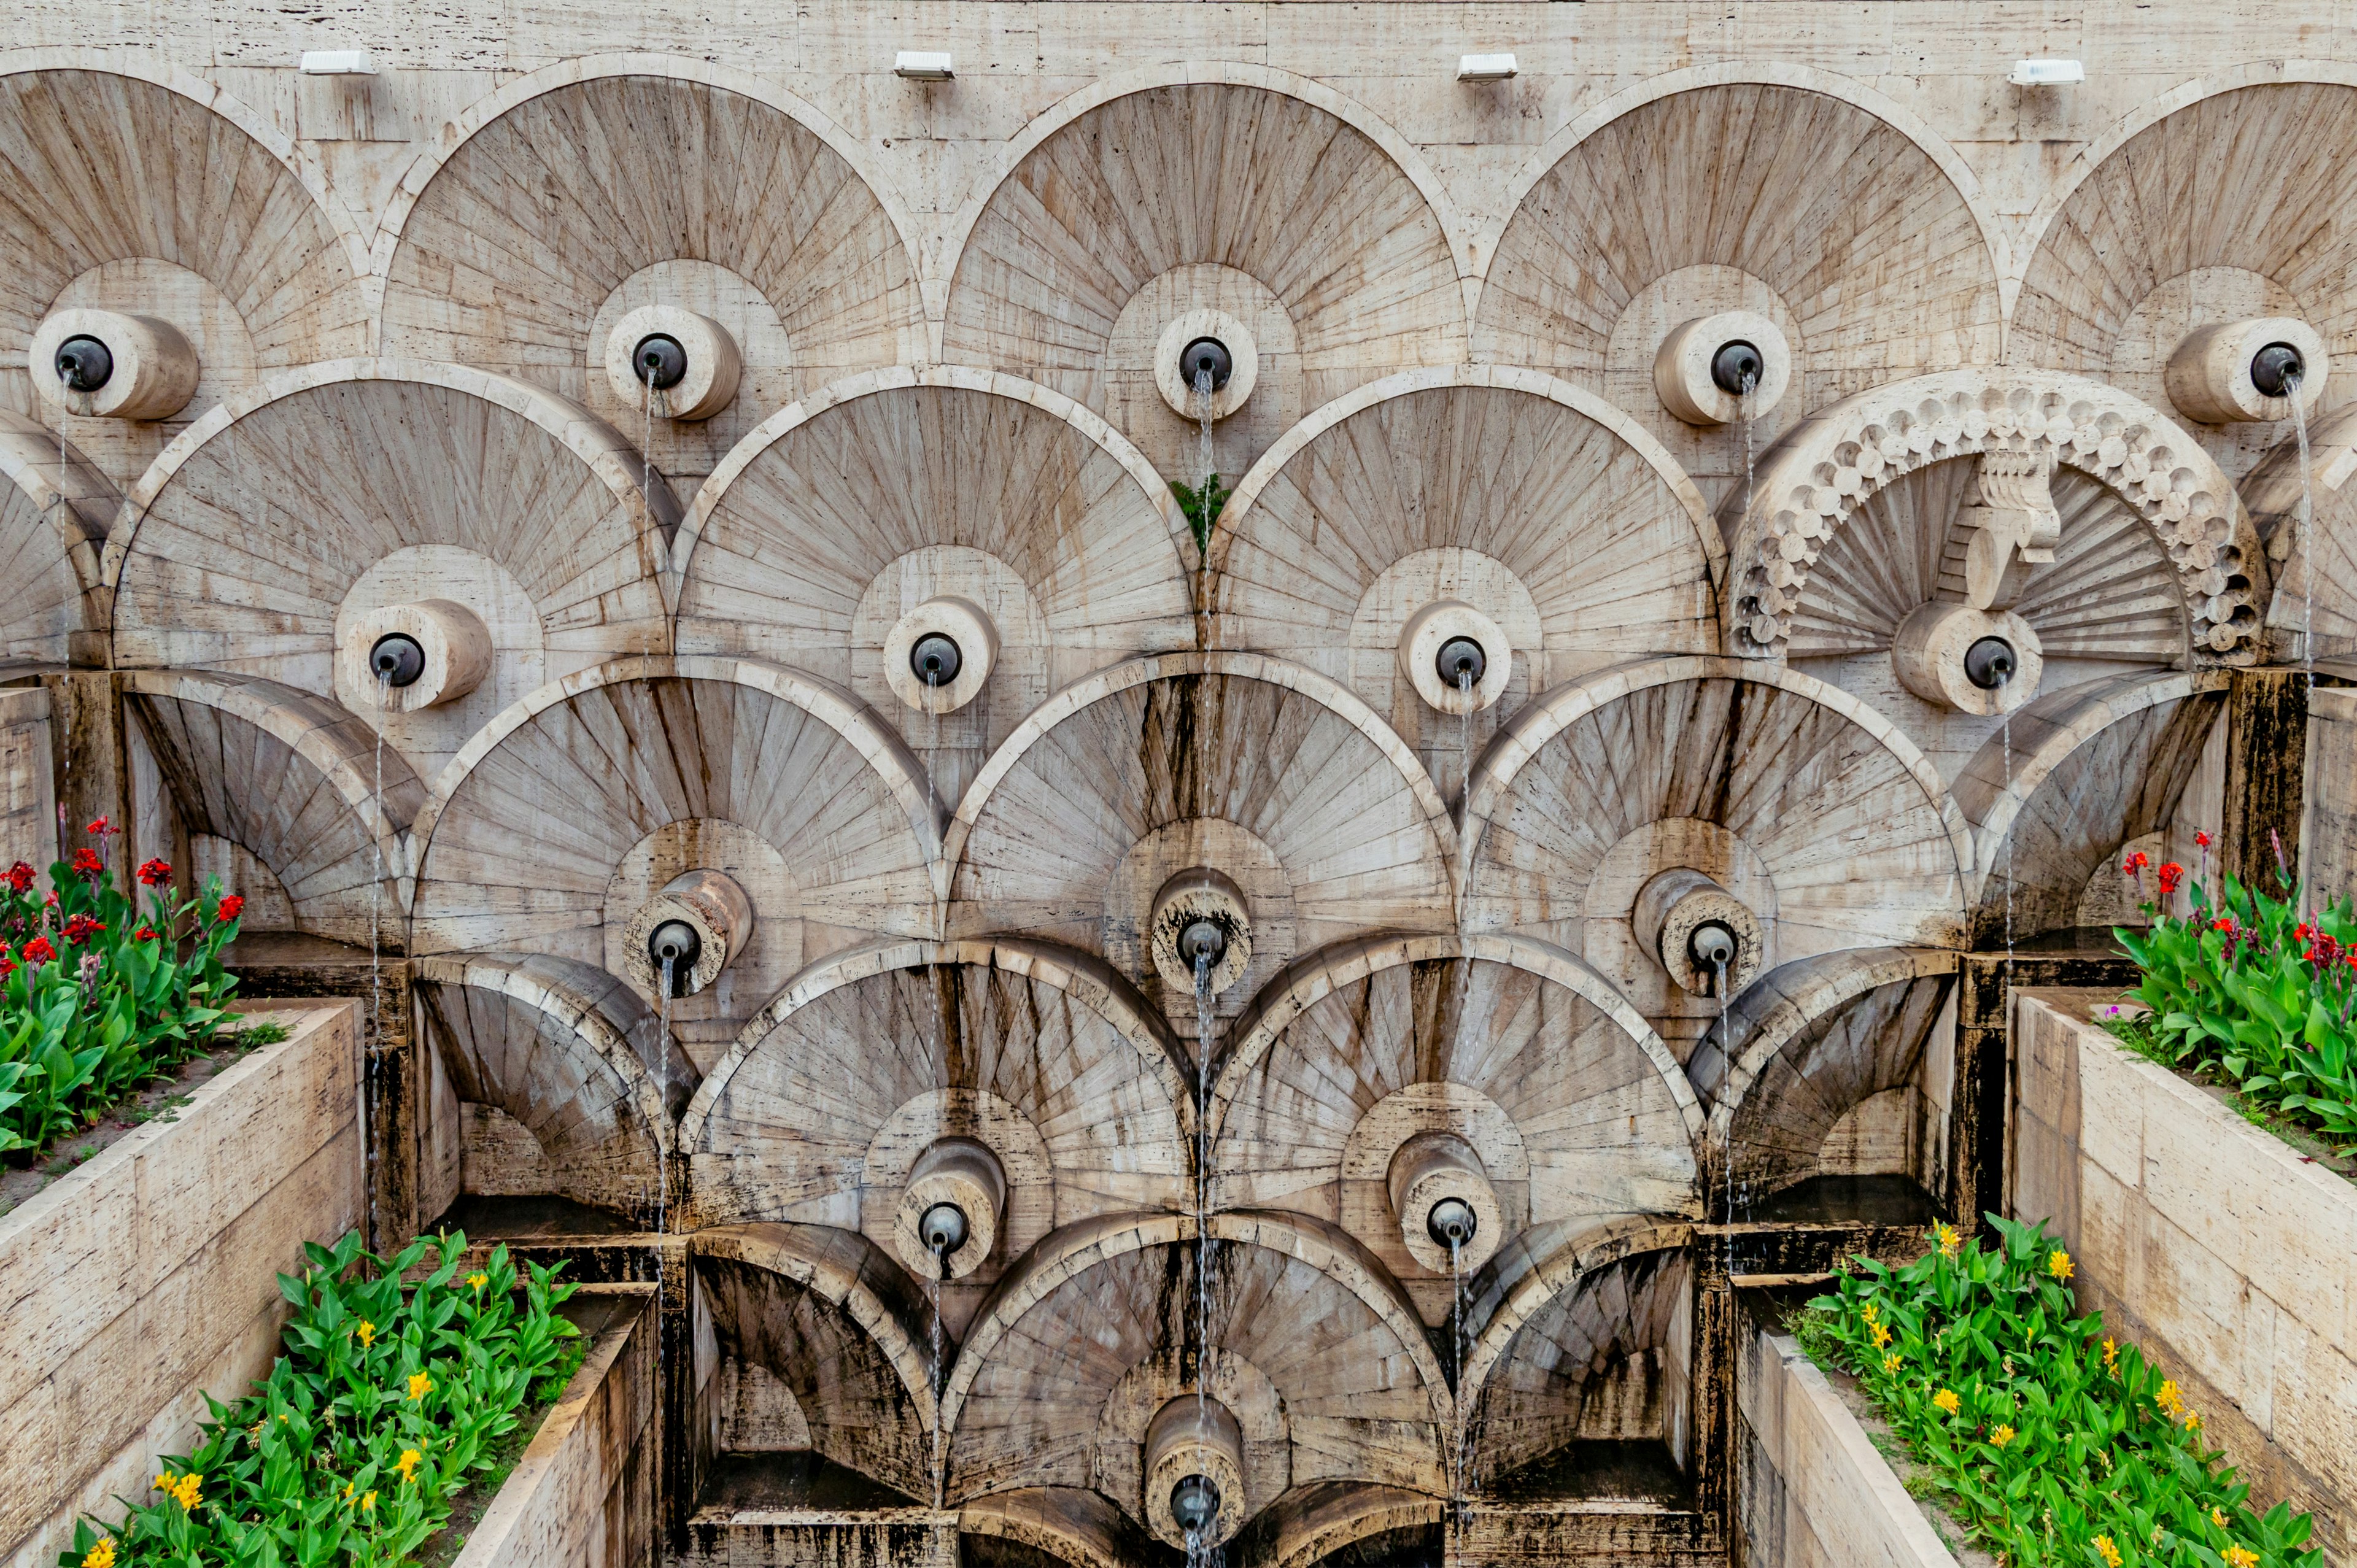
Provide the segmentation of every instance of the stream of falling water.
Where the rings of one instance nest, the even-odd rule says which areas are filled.
[[[1215,393],[1211,371],[1207,364],[1197,368],[1192,389],[1195,398],[1200,400],[1200,428],[1198,455],[1199,482],[1203,488],[1198,494],[1208,499],[1208,490],[1212,478],[1217,476],[1213,444],[1214,403]]]
[[[385,866],[383,855],[383,773],[384,731],[390,720],[391,670],[376,671],[379,686],[374,761],[372,841],[374,871],[370,894],[371,1011],[362,1043],[361,1079],[356,1102],[363,1174],[368,1190],[368,1246],[376,1245],[377,1214],[377,1187],[368,1110],[374,1062],[380,1047],[382,1000],[381,959],[381,902]]]
[[[1736,1215],[1736,1189],[1732,1155],[1733,1110],[1730,1099],[1728,1115],[1721,1141],[1724,1199],[1723,1231],[1725,1272],[1730,1292],[1735,1271],[1735,1244],[1733,1231]],[[1728,971],[1725,959],[1714,960],[1714,989],[1718,1004],[1719,1047],[1723,1060],[1720,1093],[1724,1099],[1732,1095],[1732,1079],[1736,1065],[1729,1019]]]
[[[1209,1089],[1212,1034],[1211,974],[1213,957],[1210,950],[1198,950],[1193,957],[1193,987],[1197,1028],[1198,1070],[1196,1220],[1198,1236],[1196,1276],[1197,1344],[1196,1381],[1199,1438],[1209,1444],[1208,1384],[1211,1375],[1210,1284],[1211,1249],[1208,1218],[1211,1194]],[[1189,1568],[1204,1568],[1211,1557],[1199,1532],[1190,1530],[1186,1538]],[[1209,371],[1198,371],[1198,387],[1205,395],[1206,448],[1209,441]]]
[[[668,1060],[672,1039],[672,1019],[673,994],[676,988],[675,956],[667,952],[661,961],[659,1012],[660,1051],[663,1072],[657,1084],[657,1096],[667,1112]],[[668,1172],[659,1162],[657,1176],[657,1239],[655,1252],[658,1316],[668,1311],[666,1275],[667,1197]],[[656,1388],[668,1388],[665,1371],[667,1360],[667,1337],[659,1331],[656,1336],[657,1363]]]
[[[1454,1461],[1450,1468],[1450,1527],[1461,1530],[1465,1523],[1469,1494],[1469,1475],[1470,1452],[1469,1414],[1462,1406],[1465,1386],[1465,1365],[1469,1350],[1467,1336],[1467,1308],[1466,1282],[1462,1272],[1460,1241],[1452,1234],[1448,1245],[1452,1296],[1451,1318],[1452,1380],[1458,1407]]]
[[[946,1480],[943,1436],[939,1406],[942,1391],[943,1328],[941,1304],[941,1289],[950,1272],[947,1250],[937,1251],[935,1275],[927,1283],[931,1308],[931,1392],[934,1407],[931,1444],[934,1509],[945,1509]]]
[[[2287,377],[2295,428],[2301,490],[2297,544],[2302,564],[2303,607],[2302,644],[2304,724],[2312,708],[2315,685],[2315,662],[2313,624],[2315,563],[2311,555],[2313,503],[2309,429],[2298,371]],[[2308,912],[2308,887],[2304,878],[2298,890],[2299,912],[2304,918]]]
[[[1463,810],[1469,810],[1470,789],[1470,757],[1474,706],[1473,699],[1474,681],[1469,668],[1459,665],[1457,682],[1460,701],[1460,773]]]

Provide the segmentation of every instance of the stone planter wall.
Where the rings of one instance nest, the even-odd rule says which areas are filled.
[[[150,1122],[121,1139],[0,1219],[0,1547],[6,1568],[49,1568],[82,1512],[114,1516],[113,1496],[144,1496],[157,1453],[187,1451],[210,1395],[232,1400],[271,1367],[287,1311],[274,1275],[300,1267],[303,1240],[330,1242],[359,1221],[363,1197],[356,1101],[359,1008],[343,1002],[285,1015],[290,1038],[256,1051],[203,1084],[173,1121]]]
[[[1955,1568],[1957,1563],[1825,1375],[1785,1336],[1757,1330],[1747,1336],[1738,1374],[1737,1560],[1750,1568]]]
[[[592,1337],[587,1356],[473,1532],[452,1568],[640,1568],[655,1560],[655,1487],[660,1434],[656,1422],[657,1288],[651,1285],[605,1285],[580,1288],[565,1312]]]
[[[2265,1503],[2286,1498],[2317,1515],[2319,1537],[2335,1563],[2357,1562],[2357,1188],[2241,1117],[2213,1095],[2126,1051],[2085,1018],[2098,993],[2024,991],[2015,1000],[2016,1101],[2009,1206],[2017,1219],[2050,1219],[2073,1256],[2081,1303],[2103,1310],[2108,1328],[2136,1343],[2180,1383],[2205,1426]]]

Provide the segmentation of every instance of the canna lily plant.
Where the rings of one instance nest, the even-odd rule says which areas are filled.
[[[0,877],[0,1152],[33,1149],[91,1122],[123,1096],[209,1047],[231,1015],[224,1005],[236,983],[222,968],[219,953],[238,933],[243,901],[210,881],[199,898],[176,898],[169,865],[153,859],[138,869],[145,907],[117,887],[102,852],[117,832],[103,817],[88,825],[98,847],[84,846],[50,868],[48,891],[38,893],[35,868],[19,860]]]
[[[2105,1336],[2100,1314],[2081,1315],[2070,1288],[2074,1262],[2042,1228],[1989,1216],[1993,1247],[1936,1224],[1925,1256],[1899,1269],[1860,1258],[1832,1294],[1816,1298],[1792,1326],[1810,1354],[1848,1369],[1975,1537],[2013,1568],[2050,1563],[2092,1568],[2322,1568],[2323,1551],[2309,1544],[2313,1521],[2282,1503],[2260,1512],[2246,1486],[2204,1441],[2201,1418],[2179,1388],[2130,1346]]]
[[[2279,898],[2225,875],[2214,896],[2196,881],[2189,887],[2190,912],[2179,918],[2147,902],[2154,924],[2144,932],[2121,928],[2115,933],[2143,972],[2131,995],[2151,1010],[2150,1020],[2115,1026],[2133,1043],[2175,1066],[2215,1072],[2234,1084],[2246,1101],[2305,1124],[2343,1145],[2357,1144],[2357,911],[2346,897],[2303,918],[2288,871],[2278,866]],[[2185,884],[2185,867],[2169,862],[2156,872],[2164,900]],[[2142,869],[2132,856],[2122,871],[2131,877]],[[2196,840],[2207,854],[2208,834]]]

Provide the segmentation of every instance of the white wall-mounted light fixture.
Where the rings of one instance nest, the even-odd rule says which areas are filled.
[[[300,73],[313,75],[374,76],[377,72],[369,52],[363,49],[310,50],[302,53],[299,63]]]
[[[1517,76],[1517,64],[1515,57],[1512,52],[1461,55],[1457,72],[1457,81],[1471,82],[1483,82],[1507,80]]]
[[[909,80],[929,81],[942,81],[953,80],[952,54],[945,52],[900,50],[896,55],[894,71],[897,76]]]
[[[2062,59],[2018,59],[2007,79],[2010,83],[2019,86],[2078,85],[2085,81],[2084,68],[2080,60]]]

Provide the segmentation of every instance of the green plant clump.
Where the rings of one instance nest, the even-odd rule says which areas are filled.
[[[239,932],[242,898],[222,896],[215,880],[193,901],[174,897],[169,865],[152,859],[138,873],[149,894],[144,911],[115,885],[101,851],[85,846],[50,868],[48,895],[36,894],[34,868],[19,860],[0,878],[0,1153],[33,1149],[93,1122],[118,1100],[210,1047],[231,1015],[224,1005],[236,983],[221,964],[220,952]],[[115,834],[103,817],[89,826],[102,846]]]
[[[2147,932],[2120,929],[2115,933],[2143,973],[2132,995],[2153,1011],[2147,1044],[2162,1060],[2188,1069],[2208,1069],[2233,1084],[2246,1100],[2345,1145],[2357,1139],[2357,915],[2347,897],[2303,920],[2288,877],[2280,901],[2226,875],[2215,902],[2198,883],[2190,887],[2191,915],[2175,918],[2146,904],[2154,922]],[[2163,894],[2174,893],[2185,872],[2172,862],[2157,871]],[[2135,856],[2123,870],[2135,875]]]
[[[279,1275],[281,1289],[296,1309],[273,1370],[232,1408],[215,1402],[195,1453],[164,1458],[148,1503],[125,1503],[129,1515],[114,1531],[83,1520],[59,1568],[379,1568],[404,1562],[451,1516],[453,1497],[498,1462],[493,1451],[527,1403],[553,1399],[582,1359],[577,1328],[554,1313],[576,1287],[554,1281],[558,1266],[529,1265],[519,1305],[517,1272],[500,1245],[480,1270],[457,1280],[465,1234],[417,1239],[391,1261],[363,1251],[357,1230],[331,1248],[306,1243],[310,1266],[301,1278]],[[433,1251],[435,1270],[413,1287],[402,1281]]]
[[[1207,555],[1210,538],[1217,520],[1232,492],[1224,487],[1218,473],[1209,474],[1200,488],[1191,487],[1176,480],[1170,481],[1170,488],[1200,552]]]
[[[2136,1348],[2104,1337],[2100,1314],[2079,1315],[2070,1289],[2072,1260],[2038,1227],[1990,1217],[1998,1245],[1965,1244],[1952,1227],[1934,1226],[1927,1255],[1900,1269],[1861,1259],[1835,1293],[1813,1300],[1793,1326],[1807,1351],[1851,1370],[1963,1524],[2008,1568],[2050,1563],[2093,1568],[2322,1568],[2323,1551],[2308,1546],[2312,1520],[2280,1502],[2262,1516],[2249,1505],[2249,1489],[2203,1441],[2199,1414]]]

